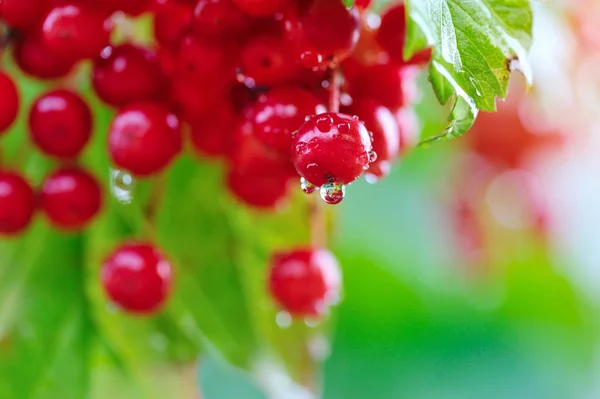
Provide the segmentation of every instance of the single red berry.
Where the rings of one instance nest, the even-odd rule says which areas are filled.
[[[55,90],[42,95],[33,104],[29,114],[29,130],[31,139],[41,151],[49,155],[60,158],[72,158],[78,155],[90,139],[92,130],[92,116],[89,107],[79,95],[69,90]]]
[[[45,43],[51,51],[61,58],[73,60],[88,58],[95,58],[109,43],[112,23],[106,14],[92,7],[73,3],[68,5],[58,6],[52,9],[43,22],[42,33]]]
[[[21,175],[7,171],[0,171],[0,235],[15,235],[25,230],[32,220],[35,208],[35,196],[33,190],[30,185]]]
[[[181,41],[179,45],[175,61],[175,68],[174,75],[176,79],[186,82],[187,85],[196,85],[209,83],[213,85],[215,81],[233,81],[235,76],[235,72],[232,61],[228,58],[233,52],[228,50],[226,46],[222,46],[217,42],[195,37],[187,34]]]
[[[182,136],[180,123],[177,117],[162,106],[154,103],[137,103],[120,110],[113,121],[108,134],[108,150],[114,164],[139,176],[147,176],[158,172],[165,168],[182,149]]]
[[[41,208],[48,218],[52,225],[64,230],[77,230],[86,226],[99,212],[102,204],[102,191],[94,176],[77,167],[62,167],[48,176],[43,183],[39,199]]]
[[[180,38],[181,38],[191,22],[192,18],[193,9],[191,5],[177,0],[158,0],[154,6],[153,19],[154,35],[157,41],[160,45],[169,49],[175,49]]]
[[[353,78],[349,82],[349,90],[352,98],[358,101],[363,98],[369,98],[377,101],[387,108],[394,110],[403,106],[407,100],[404,88],[406,79],[404,67],[391,64],[377,64],[375,65],[362,66],[361,70],[354,74]]]
[[[274,162],[273,168],[270,172],[246,170],[241,170],[234,167],[227,173],[227,184],[232,193],[239,199],[245,203],[254,207],[260,208],[271,209],[276,208],[283,203],[288,192],[292,179],[288,171],[282,169],[280,163]]]
[[[106,293],[113,302],[125,311],[142,314],[156,313],[170,294],[172,282],[172,265],[156,247],[148,243],[130,242],[119,246],[107,259],[103,265],[101,273],[102,284]]]
[[[54,79],[64,77],[70,73],[74,65],[74,61],[56,56],[56,54],[49,50],[42,38],[36,34],[28,34],[20,37],[15,42],[13,49],[13,55],[18,66],[25,73],[31,76],[41,79]]]
[[[427,49],[417,53],[408,61],[404,60],[403,54],[406,38],[406,9],[404,3],[400,3],[387,10],[382,16],[380,26],[376,34],[376,39],[379,45],[386,51],[393,62],[400,64],[421,64],[428,63],[431,57],[431,50]]]
[[[388,175],[391,169],[392,163],[398,155],[400,148],[400,133],[397,121],[393,113],[387,108],[379,104],[375,100],[364,99],[352,106],[351,111],[353,114],[357,115],[371,134],[373,146],[373,150],[376,154],[376,158],[371,164],[365,174],[368,181],[374,182]]]
[[[362,122],[348,115],[336,113],[327,113],[314,116],[301,126],[294,138],[292,149],[292,159],[298,173],[310,183],[318,187],[331,183],[340,184],[349,184],[358,178],[368,167],[372,156],[372,145],[369,133]]]
[[[248,31],[251,27],[253,22],[249,15],[245,13],[231,0],[199,0],[194,11],[194,18],[192,23],[194,31],[200,35],[225,36],[234,38]]]
[[[263,17],[272,16],[277,13],[284,11],[292,4],[292,0],[233,0],[237,6],[248,14],[255,17]]]
[[[286,155],[290,153],[292,141],[292,133],[299,129],[305,121],[305,117],[326,112],[326,107],[320,103],[319,99],[306,90],[296,87],[290,86],[277,88],[260,96],[253,108],[253,127],[257,138],[270,148]]]
[[[240,57],[240,71],[246,83],[250,86],[269,86],[291,81],[300,75],[300,66],[295,59],[289,45],[282,37],[270,34],[261,34],[252,38],[245,44]]]
[[[12,28],[20,30],[29,30],[37,27],[50,7],[50,0],[4,0],[0,2],[0,17],[6,24]]]
[[[99,98],[110,105],[121,107],[139,101],[156,99],[166,87],[166,80],[163,74],[156,53],[146,48],[131,44],[123,44],[118,46],[106,47],[94,63],[92,74],[92,84]]]
[[[6,131],[12,125],[16,118],[19,110],[20,100],[16,85],[11,77],[1,70],[0,71],[0,135]]]
[[[307,316],[318,317],[323,315],[329,307],[339,301],[341,286],[341,273],[339,265],[333,254],[325,249],[296,249],[291,251],[275,253],[272,259],[269,281],[269,291],[279,305],[293,316]]]
[[[333,67],[345,59],[351,53],[358,41],[360,29],[360,20],[356,8],[347,9],[341,0],[313,0],[305,4],[300,4],[297,14],[290,13],[284,23],[288,38],[294,45],[302,63],[307,68]]]

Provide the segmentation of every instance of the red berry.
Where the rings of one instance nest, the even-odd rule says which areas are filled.
[[[169,49],[174,49],[189,25],[192,19],[192,6],[188,4],[175,0],[158,0],[154,8],[153,17],[154,35],[157,41],[160,45]]]
[[[22,176],[12,172],[4,171],[0,171],[0,235],[15,235],[25,230],[30,223],[32,219],[35,207],[35,198],[34,193],[30,185]]]
[[[263,34],[252,38],[247,42],[242,50],[240,60],[240,71],[248,85],[253,86],[267,86],[274,85],[290,81],[295,78],[300,74],[300,66],[294,58],[288,44],[279,36]]]
[[[134,313],[145,314],[154,313],[163,305],[171,290],[172,280],[172,267],[170,263],[159,250],[149,243],[132,243],[122,244],[109,256],[102,267],[101,276],[104,289],[107,294],[114,303],[126,311]]]
[[[74,167],[64,167],[57,170],[47,177],[43,184],[39,199],[41,208],[53,225],[64,230],[79,230],[89,223],[100,210],[102,202],[102,194],[100,186],[94,177],[82,169]]]
[[[341,285],[341,272],[336,258],[327,249],[297,249],[292,251],[277,253],[273,256],[269,279],[269,288],[271,293],[280,306],[295,316],[311,316],[315,317],[322,316],[328,308],[339,300]]]
[[[352,112],[357,115],[371,134],[373,145],[373,150],[376,154],[376,160],[372,162],[366,174],[366,179],[372,182],[388,175],[391,168],[391,164],[398,155],[400,148],[400,133],[397,121],[393,113],[387,108],[372,100],[365,99],[352,106]]]
[[[199,0],[194,11],[193,28],[195,32],[201,35],[210,35],[225,36],[234,38],[247,31],[252,25],[252,19],[234,4],[232,0]]]
[[[106,47],[94,63],[92,74],[92,84],[99,98],[111,105],[119,107],[135,102],[156,99],[165,88],[166,83],[156,54],[147,48],[131,44],[123,44],[118,46]]]
[[[371,4],[372,0],[355,0],[355,6],[361,9],[365,9],[368,8]]]
[[[109,12],[122,11],[127,14],[131,15],[136,16],[142,13],[148,9],[152,1],[153,0],[87,0],[90,5],[96,7],[101,8]]]
[[[408,61],[404,61],[403,53],[406,39],[406,11],[404,3],[399,3],[388,10],[382,15],[381,24],[376,35],[376,39],[378,43],[389,55],[392,61],[401,64],[420,64],[429,62],[431,55],[431,50],[427,49],[417,53]]]
[[[297,87],[279,87],[261,96],[253,108],[253,127],[257,138],[270,148],[286,155],[290,153],[292,141],[292,135],[304,122],[306,117],[325,112],[325,108],[314,95],[307,91]]]
[[[79,154],[91,137],[92,123],[91,111],[82,98],[76,93],[66,90],[56,90],[44,94],[35,101],[30,111],[29,118],[29,127],[31,140],[46,154],[60,158],[73,158]]]
[[[195,37],[187,34],[180,42],[175,61],[175,68],[174,77],[178,80],[184,82],[188,85],[201,85],[209,83],[213,86],[215,81],[233,80],[235,75],[233,66],[228,56],[229,51],[218,43],[205,39]]]
[[[231,107],[227,102],[216,107],[213,113],[206,114],[206,115],[190,122],[191,128],[191,139],[194,149],[203,154],[211,156],[224,155],[227,153],[237,122],[237,116]]]
[[[272,164],[273,169],[270,172],[246,170],[246,171],[234,168],[229,171],[227,177],[227,184],[230,190],[235,194],[237,198],[254,207],[271,209],[277,207],[284,201],[290,186],[291,177],[288,171],[282,168],[280,164],[276,162]]]
[[[285,10],[292,2],[292,0],[233,0],[238,7],[250,15],[257,17],[262,17],[271,16],[277,13]]]
[[[50,6],[50,0],[4,0],[0,2],[0,17],[6,24],[12,28],[20,30],[28,30],[37,27]]]
[[[177,117],[162,106],[152,103],[137,103],[129,106],[119,111],[112,123],[108,136],[108,150],[113,162],[118,166],[139,176],[147,176],[158,172],[165,168],[181,150],[182,144],[181,126]]]
[[[42,30],[45,43],[51,51],[61,58],[73,60],[88,58],[93,58],[99,55],[103,48],[108,45],[112,28],[112,23],[105,13],[100,12],[96,9],[77,4],[70,4],[53,8],[44,20]]]
[[[40,36],[36,34],[28,34],[21,37],[16,41],[13,49],[13,53],[16,63],[23,72],[34,77],[41,79],[54,79],[63,77],[69,74],[73,68],[74,64],[74,60],[67,60],[60,57],[50,51]]]
[[[342,184],[349,184],[355,180],[368,168],[371,157],[372,145],[369,133],[365,127],[359,120],[348,115],[336,113],[325,113],[311,118],[301,126],[293,140],[292,157],[297,172],[310,183],[319,187],[329,183]]]
[[[358,13],[355,8],[347,9],[341,0],[312,0],[308,5],[303,4],[297,15],[290,14],[285,21],[285,26],[289,39],[294,45],[303,65],[308,68],[332,67],[338,64],[352,52],[359,38],[360,24]]]
[[[390,64],[377,64],[375,65],[363,66],[353,77],[349,84],[350,94],[357,101],[363,98],[370,98],[380,103],[384,106],[391,109],[397,109],[403,106],[406,100],[405,96],[404,87],[405,73],[402,67]]]
[[[0,69],[0,135],[7,130],[12,125],[16,118],[18,113],[20,103],[19,94],[12,78]]]

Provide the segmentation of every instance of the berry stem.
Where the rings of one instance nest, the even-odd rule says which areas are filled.
[[[162,202],[166,188],[167,182],[167,178],[166,174],[162,173],[153,177],[151,183],[151,190],[149,199],[146,205],[145,212],[146,219],[150,225],[155,226],[155,221],[157,214]]]
[[[330,93],[329,112],[339,112],[340,102],[340,95],[342,75],[340,68],[336,67],[333,71],[330,84]]]

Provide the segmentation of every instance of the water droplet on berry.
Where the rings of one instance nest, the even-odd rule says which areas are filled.
[[[135,181],[132,175],[126,172],[119,170],[111,169],[110,173],[111,173],[110,185],[111,191],[115,198],[122,203],[129,204],[133,199],[133,192],[135,188]]]
[[[331,205],[340,203],[344,199],[345,193],[345,187],[343,184],[333,183],[327,183],[320,188],[320,195],[323,201]]]
[[[279,327],[283,329],[288,328],[291,326],[292,322],[292,318],[290,314],[286,311],[281,311],[277,313],[276,318],[276,323]]]
[[[333,125],[333,120],[331,116],[329,115],[321,115],[323,116],[319,116],[315,124],[318,130],[323,133],[327,133],[330,132]]]
[[[369,162],[372,163],[376,161],[377,159],[377,153],[374,151],[370,151],[368,155],[369,155]]]
[[[301,183],[301,188],[303,192],[307,194],[311,194],[316,190],[316,186],[315,186],[302,177],[300,181]]]
[[[321,321],[317,318],[313,317],[306,317],[304,320],[305,325],[310,328],[315,328],[319,326],[320,322]]]
[[[308,151],[308,146],[306,143],[302,142],[296,144],[295,149],[296,154],[301,155],[303,155],[307,153]]]
[[[343,123],[339,123],[337,127],[339,132],[343,134],[345,134],[349,132],[351,128],[350,124],[346,122],[341,122]]]
[[[305,122],[307,122],[313,118],[315,116],[313,115],[309,115],[311,114],[307,115],[306,115],[304,119]]]
[[[312,51],[305,51],[300,54],[300,60],[302,65],[306,68],[314,70],[318,70],[323,62],[323,57],[320,53]]]
[[[353,115],[352,118],[357,121],[361,120],[360,119],[358,115]]]

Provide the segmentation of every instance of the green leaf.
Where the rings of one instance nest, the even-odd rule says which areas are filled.
[[[429,69],[430,79],[439,101],[443,104],[451,103],[451,113],[446,131],[435,139],[462,135],[473,123],[479,110],[494,111],[496,97],[505,97],[511,71],[516,65],[531,83],[531,68],[527,59],[527,53],[531,44],[532,12],[529,0],[408,0],[409,27],[405,52],[409,55],[423,48],[425,43],[419,29],[433,47],[433,58]]]

